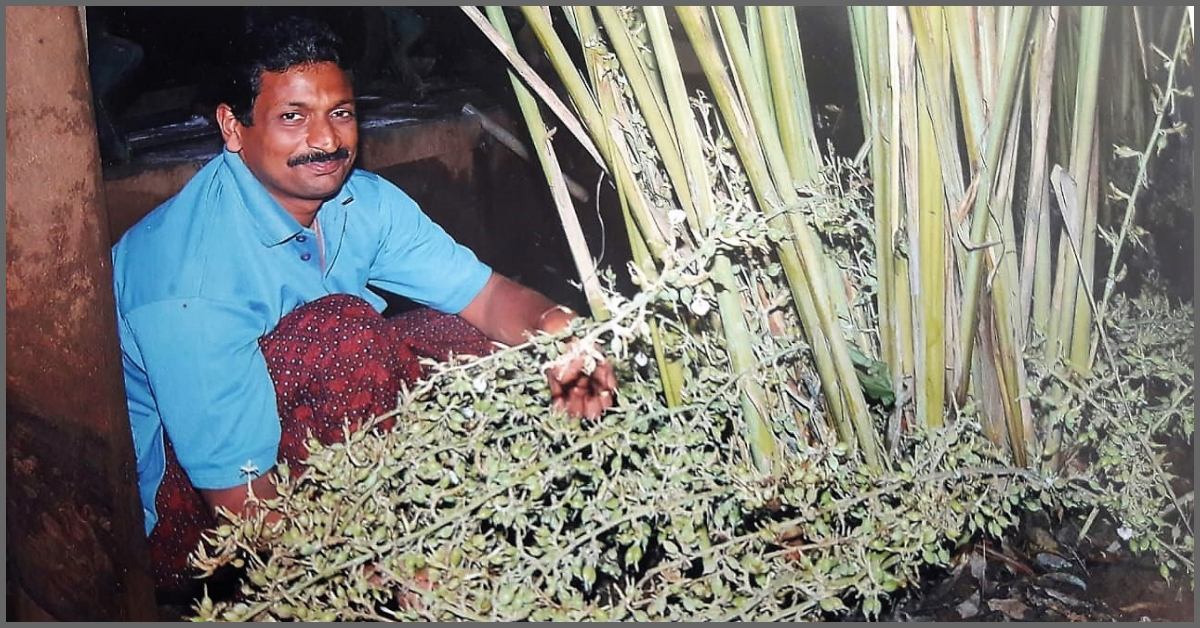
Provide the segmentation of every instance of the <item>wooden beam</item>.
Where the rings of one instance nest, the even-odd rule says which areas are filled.
[[[153,583],[137,488],[135,464],[123,384],[113,294],[108,221],[102,194],[98,151],[79,8],[67,6],[7,6],[6,11],[6,457],[7,555],[25,606],[60,620],[155,620]]]

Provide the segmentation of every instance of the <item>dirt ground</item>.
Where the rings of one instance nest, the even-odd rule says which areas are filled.
[[[1053,519],[1046,512],[1026,514],[1018,529],[1003,541],[976,541],[955,554],[949,568],[926,572],[919,585],[899,595],[877,620],[887,621],[1099,621],[1138,622],[1145,621],[1190,622],[1194,619],[1194,593],[1192,579],[1165,581],[1153,557],[1131,555],[1112,523],[1100,515],[1084,530],[1085,516],[1064,515]],[[1176,473],[1176,495],[1191,495],[1194,484],[1194,444],[1173,442],[1166,459]]]
[[[1157,565],[1122,550],[1114,530],[1094,523],[1086,538],[1078,539],[1079,523],[1062,524],[1054,530],[1045,516],[1028,519],[1013,543],[974,543],[955,556],[951,569],[927,574],[925,583],[901,597],[878,619],[897,622],[926,621],[1104,621],[1133,622],[1146,621],[1191,622],[1194,617],[1194,594],[1189,581],[1167,583],[1159,574]]]

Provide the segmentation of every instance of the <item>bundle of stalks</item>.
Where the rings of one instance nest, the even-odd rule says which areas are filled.
[[[1100,183],[1100,83],[1107,9],[1044,7],[850,7],[849,17],[866,143],[862,149],[874,194],[868,238],[852,243],[853,264],[829,232],[830,178],[817,145],[795,10],[773,7],[565,7],[562,15],[577,39],[563,42],[547,7],[522,7],[570,104],[531,73],[493,9],[490,23],[472,7],[463,8],[512,63],[514,88],[536,141],[547,137],[539,103],[546,103],[611,176],[622,206],[638,272],[653,275],[712,231],[721,218],[743,210],[762,213],[773,235],[768,263],[779,263],[790,300],[762,302],[761,294],[773,292],[741,269],[744,261],[718,254],[707,278],[732,367],[739,374],[751,367],[759,317],[772,321],[771,334],[808,343],[824,426],[871,465],[887,464],[880,451],[909,425],[939,427],[969,406],[981,406],[985,430],[1022,467],[1036,461],[1054,430],[1035,421],[1028,398],[1027,358],[1087,374],[1101,336],[1100,303],[1108,299],[1140,185],[1134,189],[1122,219],[1103,298],[1096,286],[1097,242],[1105,232],[1097,217],[1106,209]],[[747,442],[756,468],[767,474],[780,448],[771,429],[796,410],[786,394],[763,389],[747,376],[740,390]],[[1135,10],[1112,37],[1149,50],[1145,31],[1178,32],[1173,60],[1190,51],[1190,12]],[[1121,129],[1152,127],[1151,143],[1162,139],[1163,103],[1155,103],[1158,119],[1145,120],[1144,100],[1123,95],[1102,100],[1126,120]],[[678,404],[684,397],[667,349],[656,349],[666,400]],[[719,164],[706,147],[712,125],[733,149],[734,164]],[[552,189],[563,188],[548,142],[538,142]],[[575,250],[585,286],[596,273],[585,247]],[[1142,53],[1120,76],[1124,85],[1139,85],[1132,71],[1151,65]],[[704,80],[684,76],[680,58],[698,60]],[[748,182],[742,197],[735,197],[722,167]],[[568,197],[556,194],[563,216],[574,213]],[[577,67],[567,47],[579,45],[585,67]],[[1175,80],[1159,100],[1176,93]],[[604,311],[592,288],[588,298]]]

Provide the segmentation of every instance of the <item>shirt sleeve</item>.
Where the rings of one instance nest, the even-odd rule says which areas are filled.
[[[454,240],[443,228],[431,220],[405,192],[391,185],[381,185],[379,211],[384,228],[380,230],[383,240],[370,272],[371,283],[438,310],[458,314],[482,290],[492,272],[490,267],[479,260],[473,251]]]
[[[264,333],[262,320],[250,309],[204,299],[172,299],[143,306],[126,315],[162,422],[180,463],[194,485],[201,489],[221,489],[235,487],[271,469],[276,463],[281,430],[274,389],[257,339]]]

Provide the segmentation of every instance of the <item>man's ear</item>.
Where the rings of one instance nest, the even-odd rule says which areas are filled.
[[[242,143],[241,132],[244,127],[236,118],[231,108],[226,104],[219,104],[216,110],[216,120],[219,127],[227,150],[236,153],[240,151],[242,147]]]

